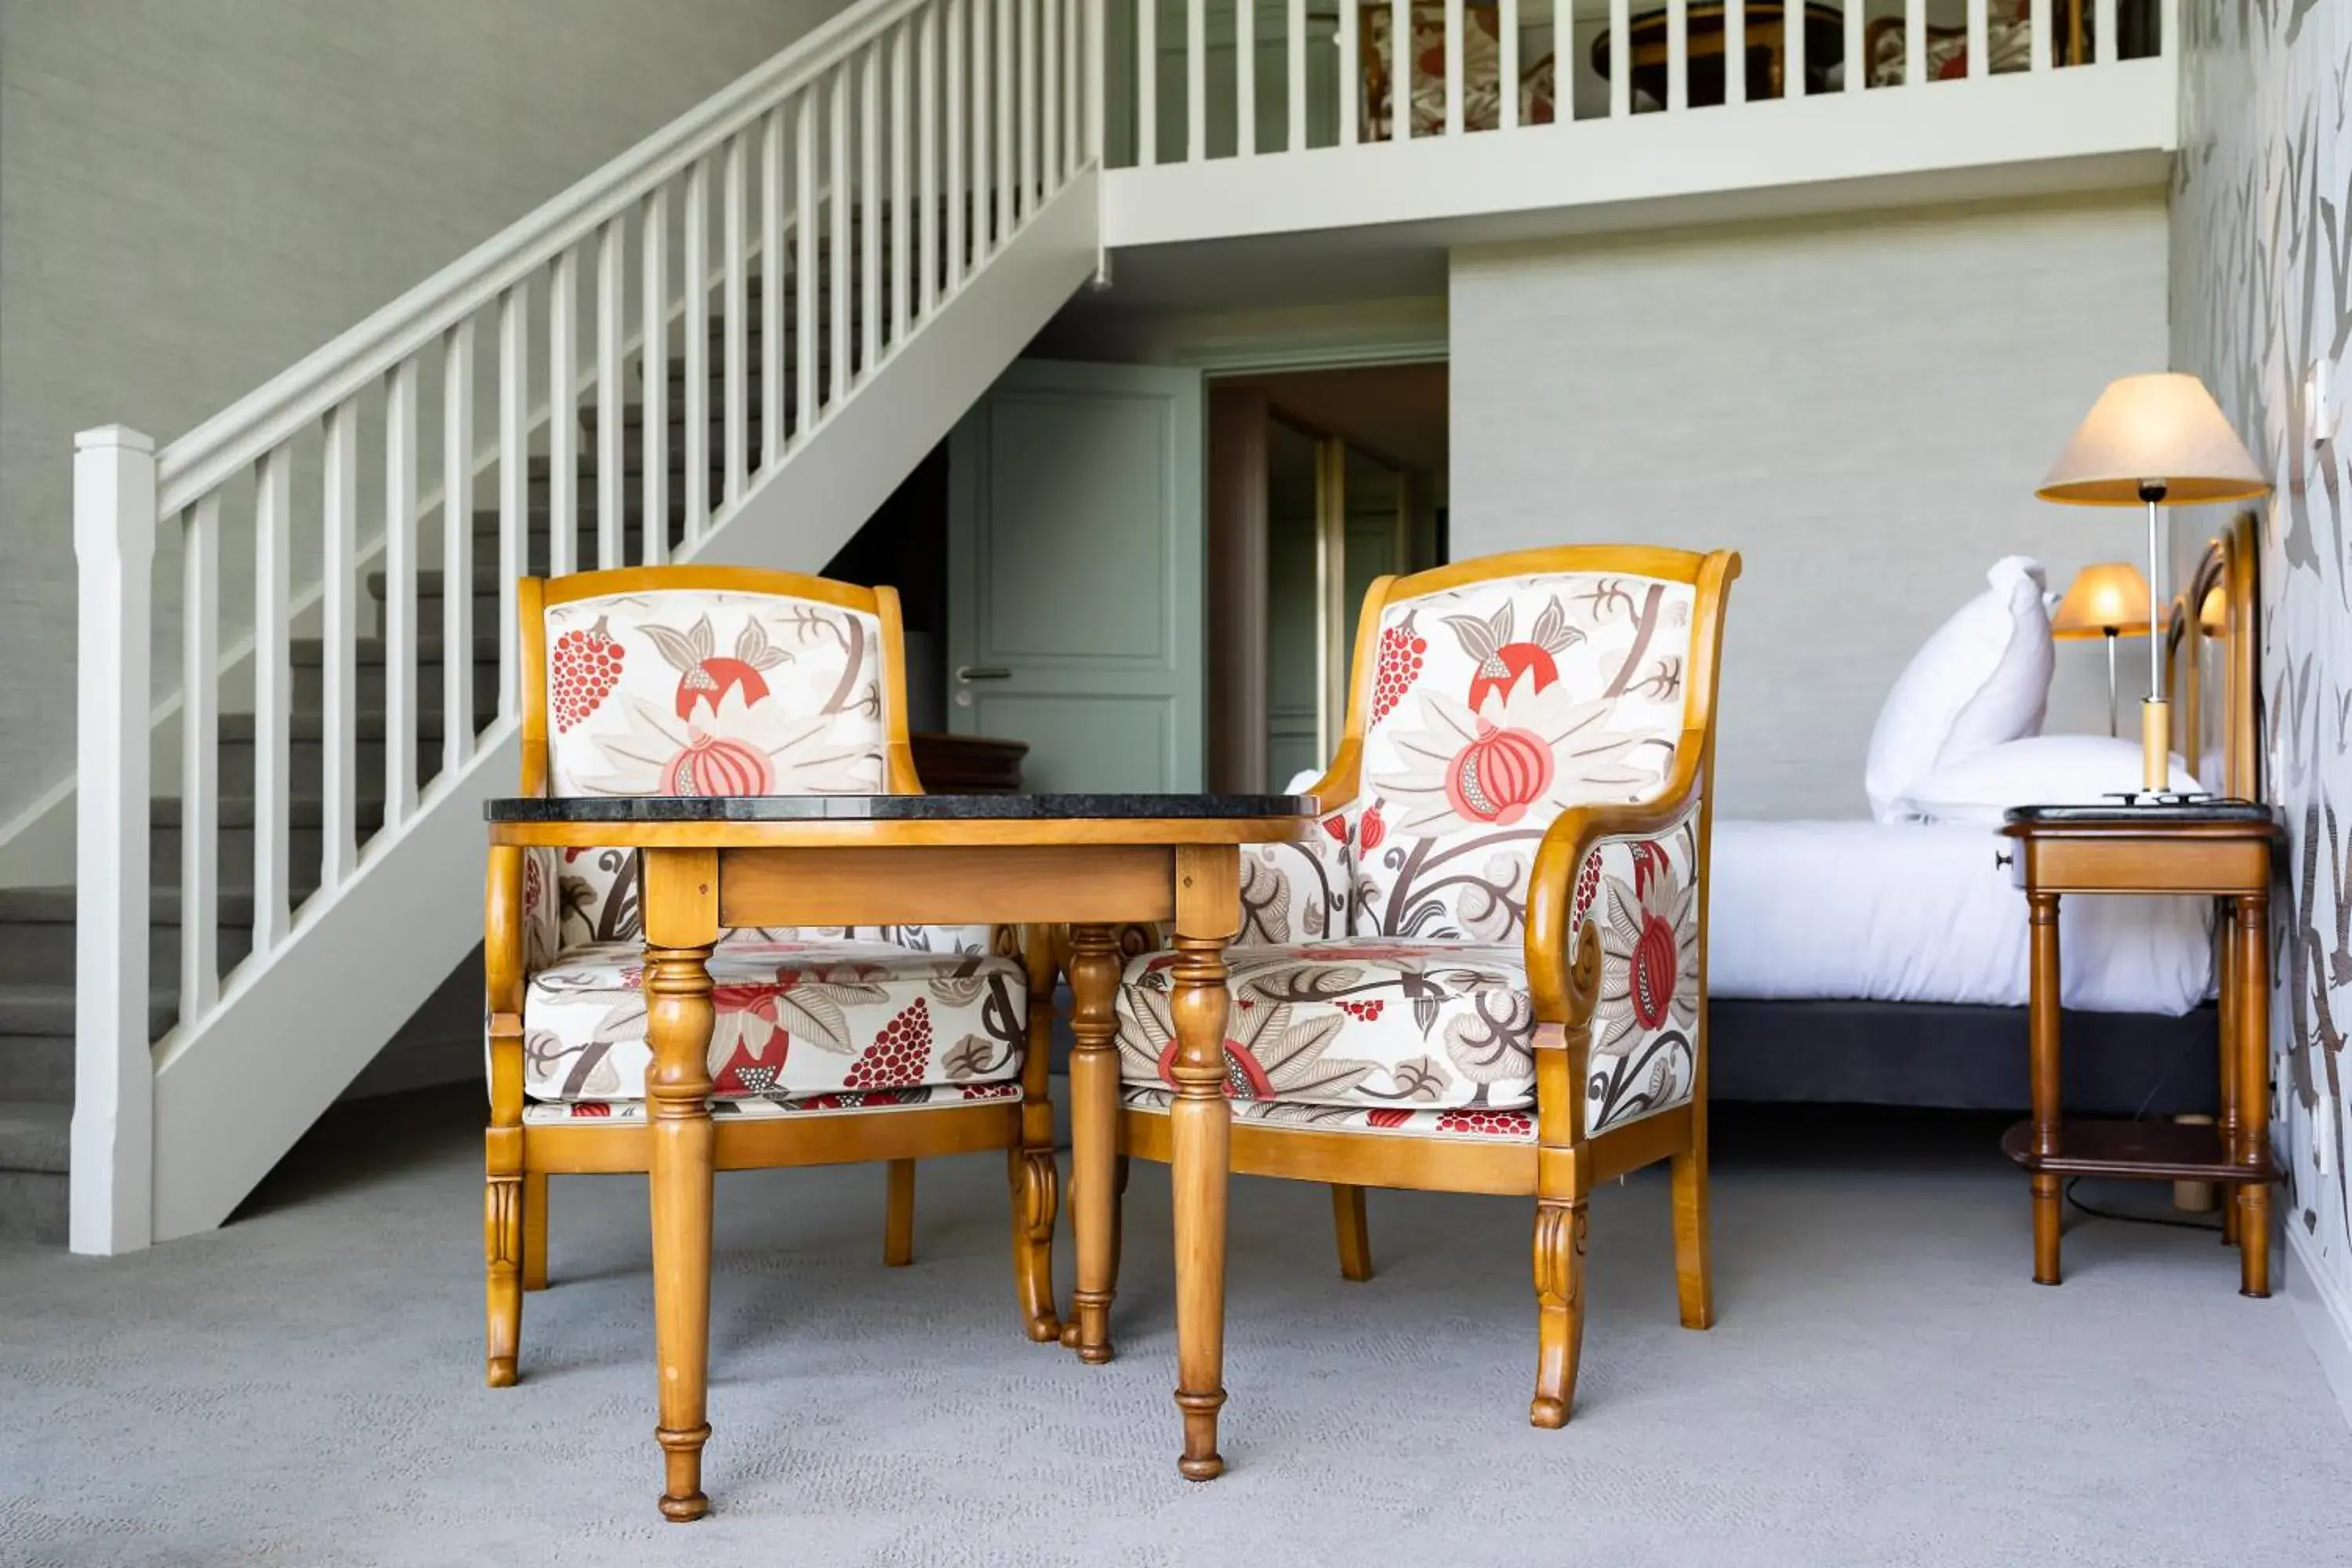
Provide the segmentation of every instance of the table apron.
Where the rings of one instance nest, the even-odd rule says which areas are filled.
[[[719,850],[719,922],[730,928],[895,923],[994,923],[1125,922],[1171,920],[1175,914],[1174,851],[1158,846],[1070,844],[1066,845],[843,846],[728,848]]]
[[[2131,892],[2230,895],[2266,891],[2270,884],[2271,847],[2266,840],[2247,839],[2199,841],[2170,837],[2137,840],[2116,836],[2073,838],[2037,836],[2023,842],[2028,886],[2044,892]]]

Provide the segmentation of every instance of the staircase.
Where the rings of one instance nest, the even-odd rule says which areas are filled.
[[[117,426],[77,442],[76,542],[82,564],[78,886],[0,891],[0,1232],[113,1253],[216,1225],[429,997],[436,1031],[478,1027],[479,994],[462,970],[479,940],[483,800],[514,789],[519,758],[511,577],[686,558],[814,571],[835,553],[1097,267],[1099,51],[1081,46],[1082,9],[1053,0],[866,0],[161,454]],[[146,680],[149,594],[176,594],[185,631],[177,710],[152,725]],[[224,516],[252,519],[253,646],[224,649],[220,584]],[[184,531],[179,582],[153,580],[153,535]],[[311,529],[324,564],[312,583],[291,580]]]

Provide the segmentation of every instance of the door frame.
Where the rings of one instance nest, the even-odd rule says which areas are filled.
[[[1207,452],[1205,595],[1208,710],[1203,744],[1208,780],[1212,789],[1279,788],[1286,780],[1265,778],[1268,646],[1265,559],[1270,539],[1264,499],[1267,480],[1265,442],[1261,438],[1233,453],[1220,437],[1220,383],[1267,375],[1438,363],[1451,361],[1449,336],[1417,331],[1343,342],[1315,336],[1209,345],[1175,353],[1173,362],[1202,372]],[[1330,563],[1332,583],[1342,581],[1337,562]],[[1327,672],[1324,689],[1336,683]]]

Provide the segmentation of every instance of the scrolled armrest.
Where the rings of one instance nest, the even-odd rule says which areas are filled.
[[[1660,789],[1643,801],[1592,804],[1569,807],[1550,825],[1538,847],[1530,870],[1526,924],[1526,962],[1535,1015],[1538,1022],[1560,1024],[1573,1037],[1589,1026],[1598,993],[1601,959],[1598,934],[1589,912],[1570,931],[1575,885],[1594,848],[1607,839],[1664,834],[1689,813],[1703,787],[1708,736],[1701,730],[1685,730],[1676,744],[1675,766]]]

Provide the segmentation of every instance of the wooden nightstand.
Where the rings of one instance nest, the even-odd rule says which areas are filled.
[[[2032,929],[2030,1037],[2032,1115],[2004,1135],[2003,1151],[2032,1174],[2035,1280],[2059,1284],[2062,1182],[2079,1176],[2213,1183],[2225,1185],[2224,1231],[2240,1247],[2242,1295],[2268,1296],[2269,1185],[2279,1178],[2270,1152],[2268,905],[2274,853],[2284,836],[2270,807],[2238,800],[2137,806],[2029,806],[2008,811],[2003,834],[2016,841],[2017,871],[2027,895]],[[2060,1106],[2060,897],[2066,894],[2205,894],[2228,900],[2231,917],[2221,943],[2221,1104],[2218,1123],[2207,1127],[2153,1121],[2063,1120]]]

